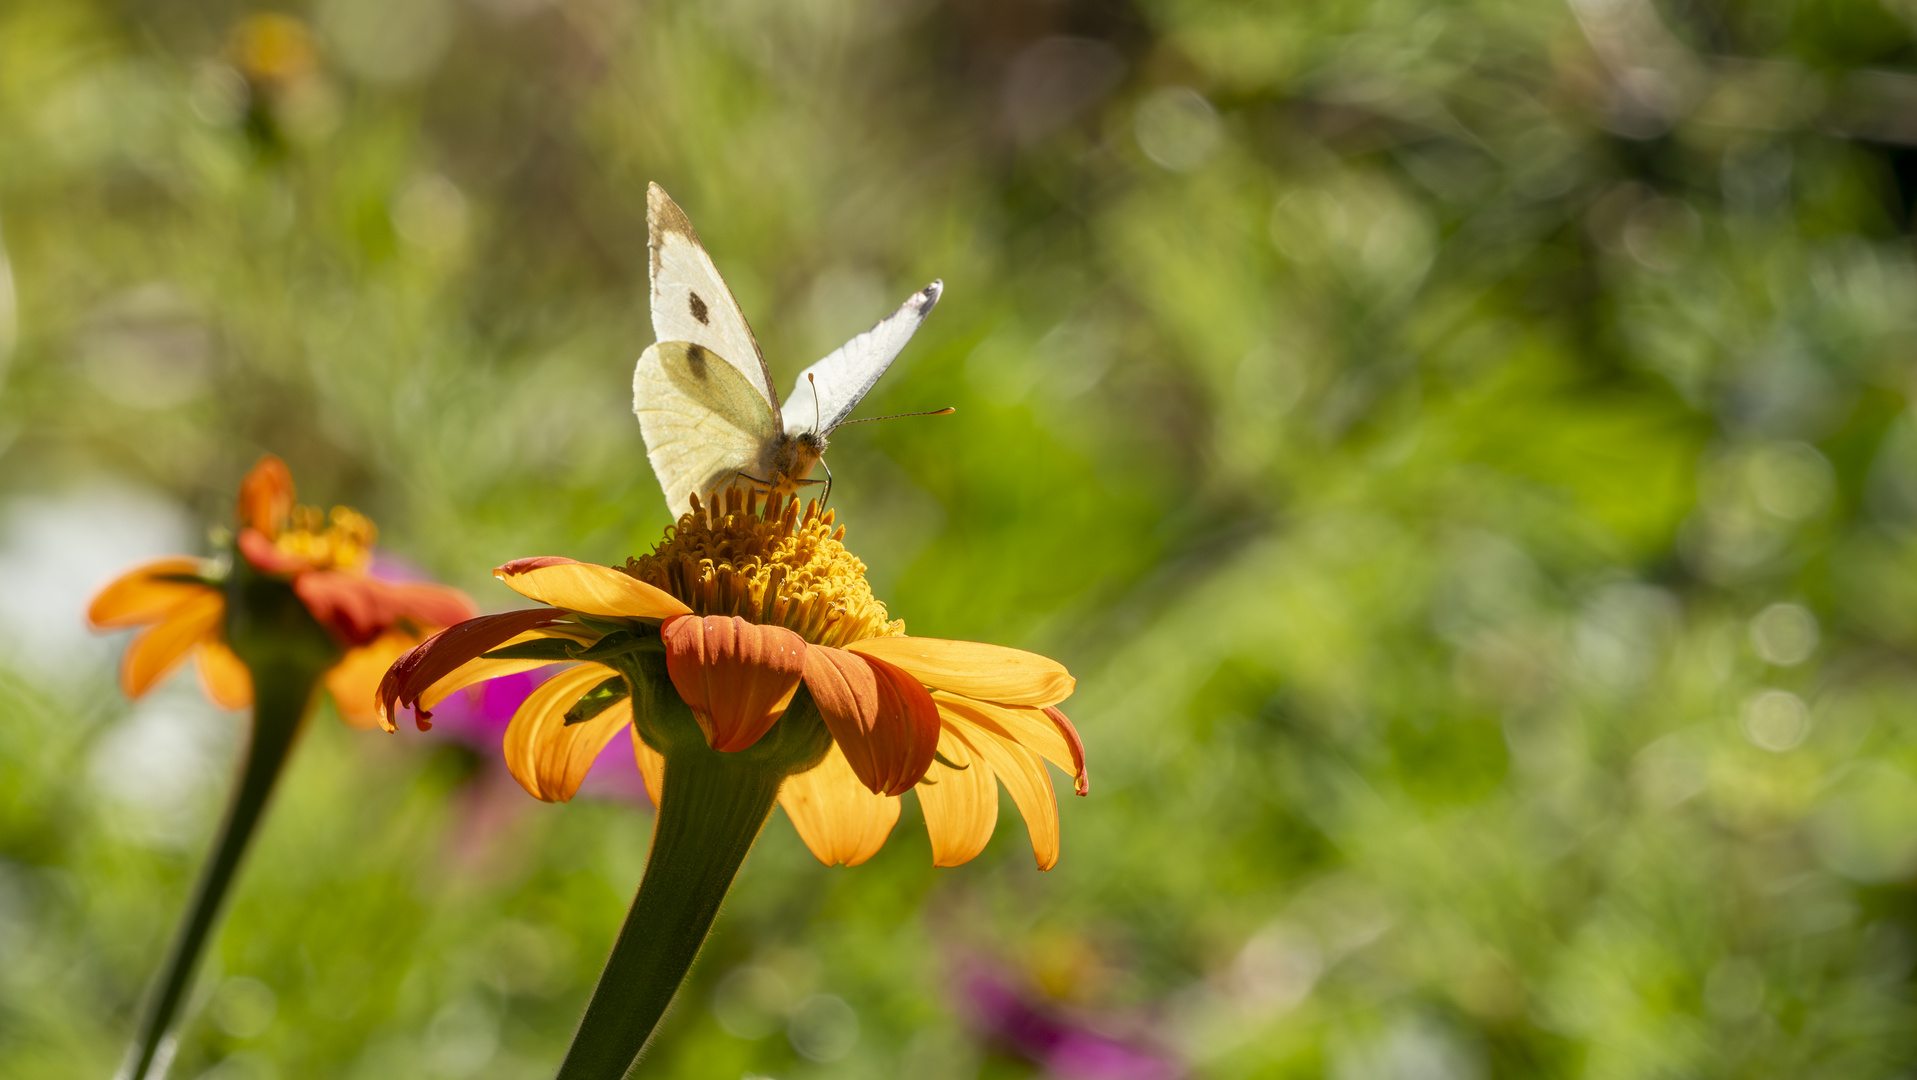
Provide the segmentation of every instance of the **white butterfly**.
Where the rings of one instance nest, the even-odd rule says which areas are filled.
[[[641,357],[634,372],[634,408],[653,467],[675,517],[690,510],[690,497],[737,485],[783,494],[806,482],[826,448],[829,434],[842,424],[906,345],[941,295],[943,283],[935,280],[891,314],[801,373],[782,410],[773,392],[770,372],[750,327],[683,212],[656,183],[648,192],[652,322],[657,340]]]

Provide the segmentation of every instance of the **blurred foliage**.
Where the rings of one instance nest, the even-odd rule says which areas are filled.
[[[531,553],[620,561],[668,524],[629,406],[629,365],[648,342],[643,192],[656,179],[687,208],[784,380],[937,275],[947,297],[862,414],[957,404],[957,416],[851,428],[834,442],[835,502],[881,593],[917,633],[1018,643],[1069,662],[1094,784],[1066,805],[1061,865],[1038,875],[1009,806],[985,856],[935,872],[914,807],[866,867],[823,870],[775,819],[642,1072],[660,1076],[1000,1078],[1042,1074],[970,1013],[957,972],[1001,970],[1046,1010],[1212,1077],[1898,1077],[1911,1067],[1917,920],[1917,426],[1906,404],[1917,328],[1917,6],[1907,0],[1233,3],[1222,0],[711,0],[317,0],[266,19],[235,3],[12,0],[0,5],[0,439],[0,629],[12,652],[0,689],[0,1074],[23,1078],[109,1074],[213,825],[238,720],[206,713],[185,681],[133,707],[111,689],[112,648],[76,631],[85,591],[135,555],[175,548],[225,515],[241,471],[264,449],[289,458],[308,501],[353,503],[381,523],[385,548],[503,608],[488,567]],[[428,736],[355,733],[317,720],[242,879],[174,1073],[188,1077],[534,1077],[555,1065],[642,869],[649,818],[617,800],[542,807],[502,781],[496,760]]]

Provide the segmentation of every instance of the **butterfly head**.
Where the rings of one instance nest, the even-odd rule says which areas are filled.
[[[774,453],[772,485],[775,491],[786,492],[807,480],[827,448],[828,441],[825,433],[814,430],[781,435]]]

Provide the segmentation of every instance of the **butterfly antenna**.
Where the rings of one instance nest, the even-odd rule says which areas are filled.
[[[861,418],[863,419],[842,422],[839,427],[847,426],[851,424],[910,417],[949,415],[956,412],[956,408],[948,406],[940,409],[875,417]]]
[[[808,371],[807,376],[808,382],[812,387],[814,395],[815,415],[815,424],[813,430],[816,433],[819,429],[821,424],[820,413],[820,404],[818,394],[816,388],[816,376]]]

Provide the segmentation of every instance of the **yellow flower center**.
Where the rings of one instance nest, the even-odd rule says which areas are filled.
[[[371,550],[377,535],[376,526],[363,515],[347,507],[337,506],[325,517],[317,507],[300,506],[294,509],[289,526],[274,538],[274,546],[280,552],[306,560],[316,569],[364,570],[370,562]]]
[[[842,526],[834,528],[834,512],[821,512],[815,500],[802,507],[797,497],[772,498],[735,488],[724,492],[724,510],[693,501],[693,509],[682,517],[650,555],[628,560],[625,573],[674,595],[700,615],[732,615],[759,624],[783,626],[800,634],[808,643],[837,646],[872,637],[904,634],[903,621],[888,622],[885,605],[875,598],[865,577],[865,564],[844,548]]]

